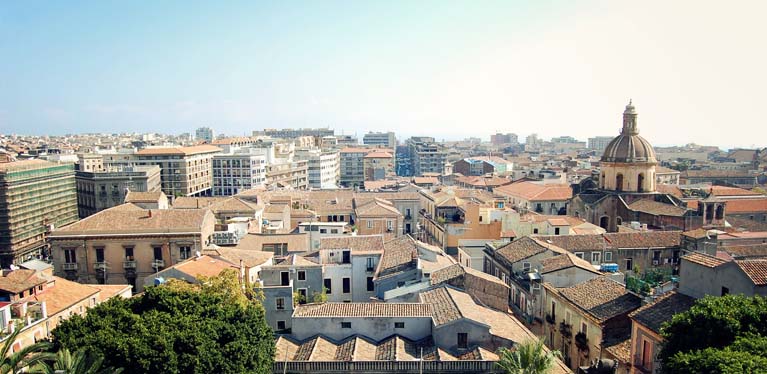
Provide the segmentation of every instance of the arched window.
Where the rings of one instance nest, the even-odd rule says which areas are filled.
[[[643,192],[644,190],[643,185],[645,177],[643,172],[638,175],[637,186],[637,191],[639,192]]]
[[[604,216],[600,218],[600,227],[601,227],[606,230],[608,230],[609,222],[609,217],[605,216]]]
[[[617,226],[621,226],[622,224],[622,218],[620,217],[616,217],[616,224]]]
[[[618,191],[623,191],[623,174],[618,173],[616,177],[616,181],[615,190]]]

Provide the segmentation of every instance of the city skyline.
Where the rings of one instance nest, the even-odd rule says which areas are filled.
[[[0,133],[51,135],[93,132],[154,132],[178,134],[209,125],[221,133],[240,135],[265,128],[330,127],[340,133],[361,136],[368,131],[394,131],[400,139],[419,134],[449,140],[477,137],[487,140],[494,132],[540,135],[544,139],[567,134],[584,141],[589,137],[617,135],[623,108],[631,97],[638,108],[640,133],[656,145],[704,144],[725,147],[763,147],[767,126],[759,125],[758,105],[766,98],[761,88],[767,81],[761,70],[767,59],[756,46],[767,29],[758,18],[767,5],[759,2],[741,2],[722,7],[712,2],[583,2],[576,4],[555,1],[547,3],[497,2],[340,3],[264,4],[239,3],[226,6],[182,3],[69,3],[5,4],[0,10],[0,49],[8,58],[0,60],[0,79],[7,89],[0,90]]]

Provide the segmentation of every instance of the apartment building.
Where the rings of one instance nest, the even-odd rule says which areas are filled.
[[[212,187],[212,159],[215,154],[222,152],[220,148],[209,145],[186,147],[150,148],[142,149],[135,154],[138,165],[158,165],[161,169],[161,175],[162,191],[169,196],[203,196],[210,195]]]
[[[307,161],[308,181],[308,186],[312,188],[325,189],[334,189],[338,187],[339,177],[340,172],[339,165],[340,159],[339,152],[334,150],[330,151],[325,151],[318,149],[298,149],[295,154],[296,159]]]
[[[51,256],[55,266],[55,274],[69,280],[93,284],[131,284],[136,292],[143,290],[143,285],[146,278],[167,267],[191,257],[206,246],[214,231],[215,217],[209,209],[182,209],[146,210],[130,204],[125,204],[102,211],[70,225],[54,230],[48,237],[51,247]]]
[[[25,160],[0,164],[0,262],[5,269],[12,263],[18,263],[30,258],[47,254],[46,235],[55,228],[77,221],[77,194],[73,164],[59,164],[41,160]]]
[[[208,143],[211,143],[214,139],[215,137],[214,130],[209,127],[201,127],[195,130],[195,139],[198,140],[204,141]]]
[[[156,192],[161,190],[161,171],[159,165],[148,166],[126,167],[122,169],[112,169],[96,171],[88,171],[78,170],[75,175],[77,194],[78,215],[81,219],[103,210],[122,204],[125,200],[128,191],[143,192]]]
[[[411,137],[407,142],[409,149],[409,153],[412,166],[411,169],[414,176],[422,176],[426,173],[433,173],[444,174],[446,159],[446,153],[441,145],[436,143],[433,137]]]
[[[266,165],[266,182],[267,188],[277,189],[278,188],[290,188],[298,190],[305,190],[308,186],[308,160],[295,160],[275,159],[275,161]]]
[[[346,187],[361,187],[364,183],[365,179],[364,158],[367,153],[371,151],[369,148],[347,147],[339,151],[340,163],[340,170],[339,181],[341,186]]]
[[[232,196],[242,191],[265,186],[266,182],[266,157],[265,152],[261,149],[247,148],[226,154],[217,154],[213,156],[212,165],[213,185],[212,196]]]
[[[364,180],[367,181],[372,181],[381,180],[395,175],[395,161],[394,157],[390,152],[382,151],[374,151],[366,154],[363,158]]]

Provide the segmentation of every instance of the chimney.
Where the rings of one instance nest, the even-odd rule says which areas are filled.
[[[150,208],[148,211],[148,218],[152,218],[152,211]]]

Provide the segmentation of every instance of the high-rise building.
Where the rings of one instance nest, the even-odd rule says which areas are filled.
[[[260,148],[243,148],[227,154],[217,154],[213,156],[213,188],[212,192],[213,196],[228,196],[235,195],[245,190],[266,185],[266,149]]]
[[[214,130],[208,127],[201,127],[196,130],[195,134],[195,138],[198,140],[202,140],[208,143],[211,143],[214,139]]]
[[[445,167],[446,157],[446,153],[441,145],[436,143],[433,137],[411,137],[408,141],[409,153],[412,166],[411,170],[414,176],[421,176],[425,173],[436,173],[443,174]]]
[[[298,149],[295,153],[295,157],[300,160],[308,160],[308,182],[310,188],[331,189],[338,187],[339,177],[340,172],[339,167],[339,163],[340,159],[338,151],[325,151],[318,149]]]
[[[78,219],[74,164],[60,164],[34,159],[0,164],[0,260],[4,269],[12,263],[18,263],[41,254],[47,255],[46,242],[45,238],[54,228],[74,222]]]
[[[508,144],[514,145],[518,144],[518,138],[517,134],[511,133],[504,134],[498,133],[491,136],[491,144],[498,146]]]
[[[588,149],[600,152],[604,151],[607,146],[614,137],[608,136],[599,136],[593,137],[588,139]]]
[[[222,151],[220,148],[210,145],[200,145],[189,147],[147,148],[137,152],[135,156],[139,165],[159,165],[161,170],[162,191],[169,196],[205,196],[210,194],[212,186],[212,156]]]
[[[150,166],[143,166],[119,168],[97,171],[86,171],[80,170],[76,171],[77,202],[79,218],[84,218],[108,208],[119,205],[124,202],[127,191],[142,192],[155,192],[161,190],[160,166],[155,165]]]
[[[339,181],[342,187],[361,187],[365,179],[364,166],[364,156],[372,149],[357,147],[350,147],[340,150],[340,172]]]
[[[383,146],[388,147],[393,149],[397,145],[397,141],[394,132],[369,132],[363,136],[363,144],[366,145]]]

